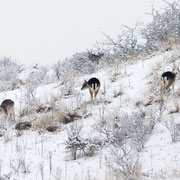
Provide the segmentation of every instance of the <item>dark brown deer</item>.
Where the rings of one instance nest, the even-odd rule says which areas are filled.
[[[99,91],[100,87],[100,81],[96,78],[91,78],[87,83],[86,79],[81,89],[82,90],[87,89],[88,87],[89,91],[89,92],[91,96],[91,103],[93,103],[93,100],[96,101],[96,97]]]
[[[13,115],[13,120],[15,120],[14,107],[14,101],[10,100],[12,99],[7,99],[3,101],[0,106],[0,113],[1,117],[5,117],[5,121],[6,120],[8,115],[10,115],[11,120]]]
[[[162,97],[165,93],[165,91],[166,93],[171,86],[172,86],[173,91],[174,93],[174,87],[176,75],[176,73],[169,71],[165,72],[164,72],[161,77],[161,90],[160,88],[161,97],[162,99]]]

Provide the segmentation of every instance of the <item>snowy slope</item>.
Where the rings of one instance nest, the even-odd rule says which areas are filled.
[[[49,179],[63,179],[67,180],[76,179],[95,179],[99,180],[108,179],[114,179],[113,174],[108,165],[107,159],[111,158],[111,152],[108,144],[99,149],[92,157],[78,156],[77,160],[73,160],[65,148],[65,143],[68,138],[68,134],[72,125],[81,126],[81,136],[84,138],[98,138],[99,133],[95,131],[94,126],[100,119],[103,112],[105,116],[116,111],[130,114],[133,112],[146,111],[146,108],[154,107],[158,106],[158,101],[160,97],[159,90],[160,88],[157,81],[164,71],[171,70],[175,67],[179,70],[180,53],[175,51],[167,52],[148,58],[132,62],[126,62],[117,64],[112,67],[107,67],[94,74],[83,77],[74,77],[70,85],[64,84],[59,82],[38,87],[36,91],[36,97],[39,104],[49,104],[53,103],[56,109],[72,111],[77,111],[82,117],[77,120],[73,123],[66,124],[61,126],[59,131],[52,133],[47,131],[34,128],[27,131],[19,132],[14,129],[14,123],[9,123],[4,135],[0,139],[0,179]],[[142,179],[180,179],[180,170],[179,166],[180,160],[180,142],[172,142],[170,133],[165,124],[165,120],[173,118],[177,123],[180,117],[178,113],[169,114],[175,107],[175,100],[178,104],[179,77],[177,77],[175,88],[175,93],[170,92],[164,99],[164,109],[163,120],[155,125],[151,136],[140,154],[141,172]],[[0,93],[0,100],[7,98],[14,100],[15,104],[16,121],[32,121],[34,126],[41,117],[45,118],[46,114],[32,114],[28,116],[19,117],[20,111],[27,105],[24,100],[25,96],[25,88],[22,89]],[[84,79],[88,80],[92,77],[98,77],[101,83],[101,88],[95,104],[91,105],[90,100],[90,96],[88,90],[80,91]],[[63,95],[72,84],[73,93],[69,95]],[[151,106],[145,106],[150,101]]]

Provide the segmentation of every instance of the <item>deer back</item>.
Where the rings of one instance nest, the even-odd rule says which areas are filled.
[[[14,109],[14,101],[11,100],[11,99],[7,99],[5,100],[1,103],[0,107],[4,109],[5,113],[7,114],[10,109]]]

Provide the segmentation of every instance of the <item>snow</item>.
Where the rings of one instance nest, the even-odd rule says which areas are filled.
[[[79,110],[80,115],[86,115],[76,121],[76,125],[82,127],[81,135],[84,139],[89,138],[96,138],[100,135],[94,129],[94,125],[99,121],[102,114],[107,115],[117,111],[121,113],[127,113],[138,112],[141,108],[135,104],[139,101],[143,102],[141,109],[145,110],[147,107],[143,106],[149,99],[153,97],[154,106],[158,104],[154,101],[160,99],[159,86],[156,87],[155,92],[149,92],[150,85],[154,83],[153,79],[154,75],[161,76],[162,72],[173,69],[174,63],[178,66],[180,60],[179,57],[180,53],[176,50],[158,54],[154,56],[130,62],[123,62],[119,64],[117,73],[115,76],[116,67],[107,67],[98,71],[97,73],[81,77],[74,77],[74,83],[73,94],[67,96],[63,96],[63,92],[66,88],[58,82],[46,85],[42,85],[37,88],[35,94],[41,104],[51,103],[52,99],[56,97],[55,105],[57,109],[61,109],[66,108],[72,110]],[[0,137],[0,179],[38,179],[63,179],[67,180],[76,179],[96,179],[98,180],[113,179],[112,173],[108,166],[107,159],[111,159],[110,147],[108,146],[101,148],[91,157],[86,157],[82,154],[74,161],[67,151],[65,142],[68,140],[68,133],[73,123],[62,125],[59,131],[53,133],[42,130],[32,129],[27,131],[19,132],[14,129],[14,124],[10,124],[8,128],[5,132],[4,136]],[[153,129],[151,136],[140,154],[140,161],[142,168],[143,179],[151,180],[152,179],[179,179],[180,175],[180,170],[179,166],[180,162],[180,142],[172,142],[170,133],[163,122],[158,122]],[[24,99],[25,93],[25,89],[23,86],[21,89],[10,91],[0,93],[0,100],[11,99],[15,102],[16,121],[26,120],[31,121],[33,116],[23,117],[19,117],[19,113],[26,104]],[[93,77],[97,77],[101,83],[101,88],[95,104],[91,105],[90,100],[90,96],[88,90],[84,91],[79,91],[85,78],[87,80]],[[168,119],[174,117],[177,123],[179,118],[179,113],[173,114],[168,114],[174,107],[174,100],[178,101],[179,79],[177,76],[177,81],[175,85],[175,94],[171,93],[165,97],[165,106],[164,117]],[[114,97],[120,90],[122,95]],[[21,74],[22,79],[28,76],[25,74]]]

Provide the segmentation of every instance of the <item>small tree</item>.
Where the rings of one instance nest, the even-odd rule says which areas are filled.
[[[88,144],[88,142],[87,142],[78,135],[75,135],[71,137],[68,137],[68,141],[66,141],[66,149],[71,152],[74,160],[78,159],[77,158],[77,152],[78,150],[80,151],[84,151],[82,152],[86,155],[85,149]]]

